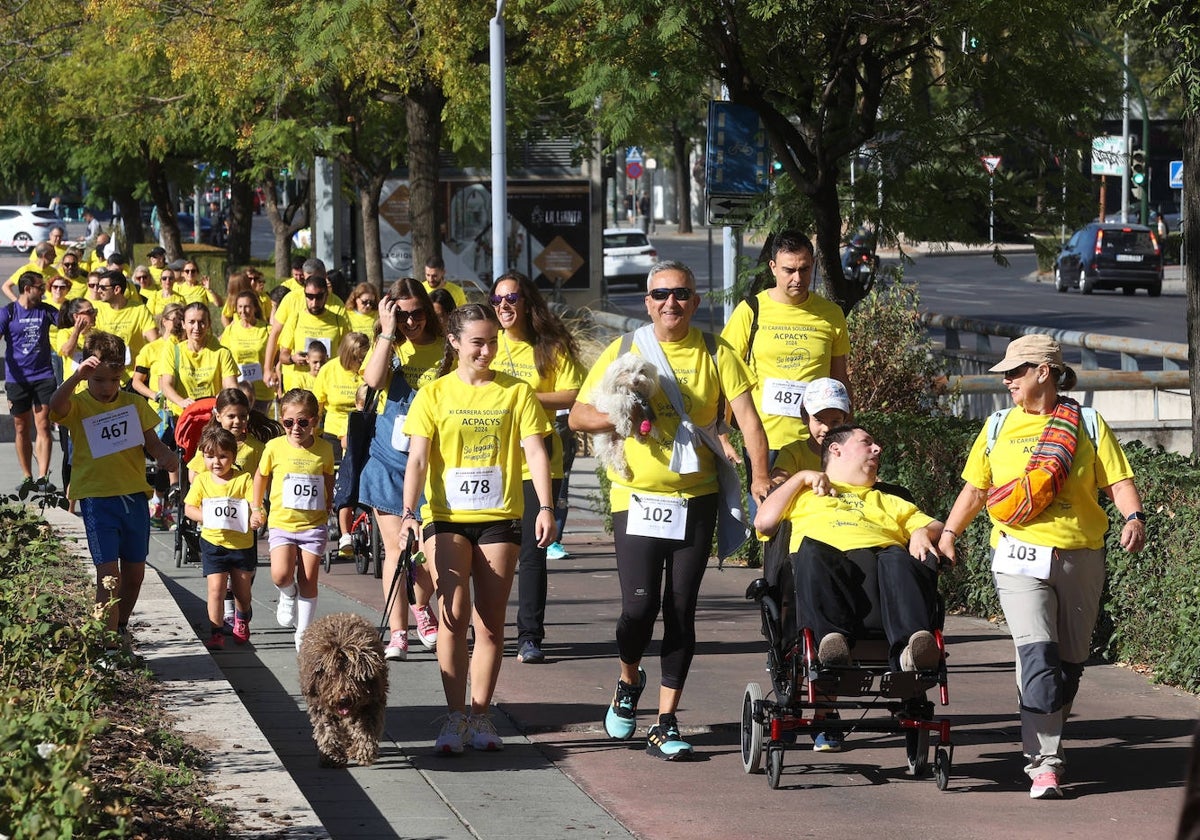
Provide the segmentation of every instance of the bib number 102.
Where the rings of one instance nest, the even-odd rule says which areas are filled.
[[[670,524],[674,521],[673,516],[674,512],[674,508],[652,507],[641,507],[642,517],[644,521],[664,524]]]

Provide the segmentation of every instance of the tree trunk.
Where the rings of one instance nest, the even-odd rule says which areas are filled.
[[[824,177],[819,177],[811,198],[817,237],[815,260],[829,296],[847,315],[863,295],[861,288],[856,288],[846,281],[842,271],[840,259],[842,231],[842,220],[835,173]]]
[[[182,241],[178,225],[178,219],[164,168],[162,162],[146,154],[145,159],[149,189],[157,211],[161,243],[166,252],[167,263],[183,259]]]
[[[278,184],[273,171],[268,171],[262,184],[266,214],[271,225],[275,244],[274,251],[275,273],[279,282],[290,277],[291,249],[291,236],[307,223],[307,205],[309,181],[297,182],[297,192],[291,203],[281,208],[278,202]]]
[[[120,246],[125,256],[132,259],[132,248],[133,244],[142,242],[144,237],[141,215],[140,203],[134,196],[132,190],[127,185],[114,189],[113,197],[119,208],[124,228],[125,242]]]
[[[678,205],[678,233],[689,234],[693,232],[692,221],[691,185],[692,181],[691,172],[690,139],[681,131],[676,123],[672,123],[671,130],[675,161],[676,193]]]
[[[1200,457],[1200,114],[1193,110],[1183,121],[1183,199],[1181,226],[1184,248],[1183,275],[1187,298],[1187,306],[1192,432],[1192,451],[1194,457]]]
[[[228,225],[228,236],[226,244],[228,259],[232,265],[243,266],[250,262],[251,255],[251,228],[253,216],[253,184],[246,179],[245,175],[249,168],[249,161],[239,155],[233,155],[230,168],[231,198],[227,213]]]
[[[413,273],[417,276],[430,256],[441,256],[442,237],[440,228],[442,217],[440,202],[438,157],[442,138],[442,115],[446,100],[444,92],[434,81],[426,80],[411,90],[405,100],[408,137],[408,162],[412,235]],[[375,192],[376,209],[374,247],[379,250],[377,210],[379,192]],[[366,227],[364,214],[364,242],[371,243],[372,239]],[[506,220],[493,220],[493,224],[506,225]]]
[[[355,178],[361,216],[365,269],[365,280],[381,290],[383,289],[383,277],[382,254],[379,226],[379,208],[381,192],[387,173],[380,172],[368,174],[362,173]]]

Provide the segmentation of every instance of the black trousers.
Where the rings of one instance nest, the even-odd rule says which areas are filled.
[[[537,547],[535,527],[540,505],[532,480],[523,481],[524,509],[519,557],[517,586],[518,590],[518,607],[517,618],[518,644],[525,641],[533,641],[540,646],[545,636],[544,626],[548,586],[546,549]],[[553,479],[552,484],[553,496],[557,498],[563,479]]]
[[[909,555],[907,548],[899,546],[841,551],[825,543],[806,537],[792,557],[798,626],[811,628],[818,643],[829,632],[844,634],[852,644],[870,630],[882,628],[889,642],[889,657],[894,668],[899,668],[899,657],[912,634],[920,630],[932,630],[936,614],[937,576],[935,571]]]

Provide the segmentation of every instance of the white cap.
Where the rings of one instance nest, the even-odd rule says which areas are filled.
[[[840,410],[847,415],[851,414],[850,400],[847,390],[841,381],[831,378],[820,378],[810,381],[806,386],[803,399],[803,406],[807,414],[811,417],[826,409],[834,408]]]

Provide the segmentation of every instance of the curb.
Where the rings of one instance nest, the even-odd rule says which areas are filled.
[[[203,771],[216,790],[209,801],[232,810],[239,836],[253,838],[327,838],[331,837],[278,756],[184,616],[157,570],[147,563],[145,579],[131,626],[136,652],[166,690],[160,696],[178,731],[207,753],[211,764]],[[93,568],[80,518],[59,509],[46,509],[44,517],[90,573]]]

